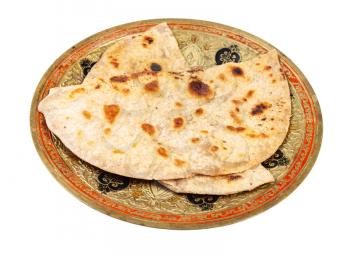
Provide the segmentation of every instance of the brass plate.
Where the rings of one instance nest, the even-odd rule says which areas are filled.
[[[302,181],[311,169],[318,155],[322,137],[322,119],[319,104],[310,85],[302,73],[285,55],[281,53],[281,64],[290,84],[292,104],[292,115],[290,129],[284,143],[274,155],[262,164],[271,171],[276,180],[275,183],[262,186],[252,191],[226,196],[210,196],[186,194],[176,194],[166,189],[154,181],[137,180],[107,173],[81,160],[69,151],[47,128],[43,115],[37,111],[38,103],[47,95],[50,88],[81,83],[84,77],[108,46],[117,40],[131,34],[143,32],[155,24],[166,21],[174,32],[184,56],[191,65],[201,65],[206,67],[231,61],[244,61],[275,47],[260,39],[243,31],[223,25],[206,21],[175,19],[160,19],[135,22],[111,28],[87,38],[71,48],[55,61],[44,75],[37,87],[32,102],[30,119],[32,136],[39,155],[49,170],[60,183],[83,202],[100,211],[116,218],[138,224],[152,227],[174,229],[200,229],[230,224],[262,212],[280,201],[292,192]]]

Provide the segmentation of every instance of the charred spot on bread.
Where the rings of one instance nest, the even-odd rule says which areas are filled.
[[[149,43],[147,44],[151,44],[155,41],[154,40],[152,37],[148,36],[144,36],[144,38],[143,38],[145,42]]]
[[[163,157],[166,158],[168,157],[168,153],[166,149],[163,147],[159,147],[157,150],[158,154]]]
[[[161,69],[162,69],[160,65],[156,63],[151,63],[151,66],[150,67],[152,71],[157,72],[161,71]]]
[[[114,76],[110,78],[110,82],[123,83],[127,82],[129,79],[129,77],[125,75],[121,75],[119,76]]]
[[[239,77],[244,75],[244,73],[242,69],[243,68],[241,68],[237,66],[233,66],[231,72],[232,70],[232,74],[236,77]]]
[[[269,65],[266,65],[264,68],[265,71],[271,70],[273,68]]]
[[[262,114],[265,110],[271,107],[271,104],[266,102],[261,102],[263,103],[260,103],[256,105],[252,108],[251,113],[253,115],[258,115]]]
[[[101,88],[101,84],[98,84],[94,87],[96,90]]]
[[[195,114],[198,116],[202,115],[204,112],[203,108],[199,108],[195,110]]]
[[[155,132],[155,130],[154,126],[148,123],[143,123],[141,126],[142,130],[146,132],[147,133],[152,136]]]
[[[120,107],[119,106],[115,104],[110,104],[112,105],[104,105],[103,109],[106,120],[110,123],[113,123],[115,120],[120,111]]]
[[[142,45],[145,49],[146,48],[154,42],[154,39],[152,37],[148,36],[144,36],[143,38]]]
[[[203,82],[199,80],[194,80],[190,82],[188,86],[189,91],[193,96],[200,97],[206,97],[210,95],[211,94],[211,90],[209,86]]]
[[[173,119],[173,127],[175,128],[179,128],[183,127],[184,123],[184,119],[181,117],[177,117]]]
[[[146,84],[145,84],[144,88],[146,92],[155,92],[159,91],[159,84],[157,80],[155,80],[150,82]]]

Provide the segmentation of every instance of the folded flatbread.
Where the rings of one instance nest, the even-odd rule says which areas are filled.
[[[164,70],[159,59],[156,68],[149,67],[142,71],[121,74],[107,71],[113,67],[107,67],[102,79],[97,76],[92,79],[84,81],[82,85],[52,89],[47,97],[40,102],[39,109],[45,116],[47,125],[73,153],[84,160],[106,171],[135,178],[164,180],[192,177],[197,174],[213,176],[235,173],[253,168],[273,154],[285,138],[288,129],[291,110],[288,84],[283,75],[276,50],[242,63],[229,63],[204,70],[194,70],[182,72]]]
[[[142,34],[130,36],[124,38],[108,48],[99,61],[90,72],[85,79],[86,84],[94,84],[94,80],[98,82],[99,80],[118,75],[126,74],[130,72],[139,72],[145,70],[149,70],[153,63],[162,63],[161,67],[165,70],[188,70],[187,64],[178,48],[176,40],[166,23],[163,23],[154,27]],[[262,166],[257,167],[243,172],[238,175],[216,176],[217,177],[198,175],[188,179],[166,180],[161,183],[175,192],[205,194],[230,194],[246,190],[250,190],[262,184],[273,181],[272,175]],[[153,44],[149,44],[151,40]],[[152,67],[157,69],[157,66]]]
[[[171,30],[166,23],[161,23],[140,34],[127,36],[119,40],[108,48],[103,54],[98,62],[93,67],[84,80],[84,84],[87,85],[97,83],[101,80],[107,80],[113,76],[118,76],[133,73],[147,71],[147,70],[157,72],[161,70],[168,71],[184,71],[190,69],[178,46],[176,39]]]
[[[247,170],[241,173],[238,173],[220,176],[211,176],[197,175],[193,177],[185,179],[166,180],[158,181],[163,185],[174,192],[181,193],[206,194],[217,195],[223,195],[232,194],[244,191],[248,191],[252,190],[261,185],[266,183],[273,182],[274,179],[270,172],[260,165],[257,166],[257,167]]]

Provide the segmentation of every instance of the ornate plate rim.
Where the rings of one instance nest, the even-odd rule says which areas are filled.
[[[127,23],[109,28],[96,33],[82,40],[67,50],[56,59],[45,72],[37,85],[31,102],[30,119],[30,125],[32,137],[36,150],[44,164],[51,174],[65,189],[71,193],[82,202],[94,209],[112,217],[132,223],[149,227],[167,229],[204,229],[232,224],[256,215],[267,210],[284,199],[294,191],[303,181],[310,172],[316,161],[320,150],[323,134],[323,123],[320,105],[313,89],[303,73],[285,54],[279,50],[279,53],[287,60],[289,65],[295,70],[312,97],[314,106],[318,121],[315,125],[315,141],[311,159],[307,158],[310,162],[304,167],[304,171],[298,179],[282,192],[273,200],[267,203],[262,207],[243,214],[237,217],[202,224],[194,223],[175,223],[159,222],[153,220],[124,215],[100,206],[100,205],[70,185],[65,178],[57,173],[56,167],[51,164],[40,147],[38,142],[35,122],[35,118],[38,113],[36,108],[38,101],[37,99],[42,86],[47,79],[50,73],[65,57],[70,55],[75,48],[78,48],[88,41],[110,31],[143,24],[150,24],[164,22],[186,22],[195,24],[208,25],[242,33],[268,46],[278,49],[262,39],[245,31],[219,23],[208,21],[192,19],[165,18],[159,19],[150,19]]]

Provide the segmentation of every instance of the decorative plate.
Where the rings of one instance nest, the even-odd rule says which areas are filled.
[[[226,196],[212,196],[188,194],[176,194],[159,185],[156,181],[145,181],[119,176],[105,172],[81,160],[73,154],[48,130],[43,115],[37,111],[38,103],[47,95],[50,88],[69,85],[80,84],[91,68],[98,60],[107,47],[117,40],[131,34],[143,32],[155,24],[166,21],[173,31],[184,55],[189,63],[207,67],[233,61],[237,62],[244,61],[266,52],[274,47],[259,38],[237,29],[223,25],[205,21],[174,19],[161,19],[135,22],[111,28],[89,37],[71,48],[55,61],[44,75],[36,89],[31,106],[31,131],[36,148],[41,158],[49,170],[57,180],[83,202],[100,211],[116,218],[138,224],[152,227],[174,229],[196,229],[220,226],[233,223],[266,210],[280,201],[292,192],[302,181],[311,169],[319,152],[322,136],[322,119],[319,104],[310,85],[302,73],[286,56],[281,53],[281,64],[290,84],[292,104],[292,113],[290,130],[283,144],[271,158],[262,163],[275,176],[276,182],[264,185],[252,191]]]

